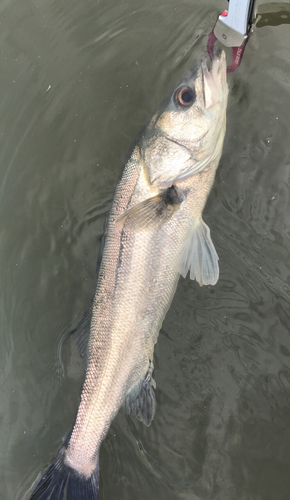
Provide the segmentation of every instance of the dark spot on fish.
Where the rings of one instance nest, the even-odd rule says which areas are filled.
[[[167,206],[175,205],[179,205],[181,202],[182,201],[180,195],[177,190],[177,188],[173,185],[165,191],[164,192],[162,196],[163,198],[163,200]]]
[[[173,212],[178,209],[181,203],[184,199],[184,195],[181,192],[176,186],[172,185],[172,186],[168,188],[159,195],[160,196],[160,200],[161,202],[157,208],[157,213],[160,215],[165,213],[169,214]]]

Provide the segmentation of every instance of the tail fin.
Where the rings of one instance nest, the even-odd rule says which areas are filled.
[[[88,478],[80,474],[75,470],[71,468],[64,463],[64,446],[58,452],[42,478],[33,492],[30,500],[99,500],[99,469],[97,465],[91,476]]]

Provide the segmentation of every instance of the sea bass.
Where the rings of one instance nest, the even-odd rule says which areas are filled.
[[[155,383],[152,377],[154,348],[162,323],[172,301],[180,274],[197,280],[200,285],[217,283],[219,273],[218,257],[212,242],[209,229],[202,219],[202,212],[213,183],[222,150],[226,125],[227,88],[225,53],[216,54],[210,69],[204,60],[189,73],[164,102],[138,136],[131,149],[121,177],[118,183],[107,219],[96,290],[91,312],[90,332],[86,355],[86,374],[76,418],[71,434],[58,452],[34,491],[30,500],[90,500],[99,498],[99,457],[100,447],[112,421],[121,406],[148,426],[152,421],[156,406],[154,390]]]

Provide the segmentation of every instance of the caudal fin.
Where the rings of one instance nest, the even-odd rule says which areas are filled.
[[[32,494],[30,500],[99,500],[99,472],[98,465],[89,478],[80,474],[76,471],[68,466],[64,462],[64,446],[58,452]]]

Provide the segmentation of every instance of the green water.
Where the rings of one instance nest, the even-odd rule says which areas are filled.
[[[0,7],[0,262],[0,367],[1,396],[0,401],[0,498],[4,500],[27,500],[33,484],[70,430],[78,403],[83,374],[81,364],[68,341],[60,349],[63,336],[76,325],[90,303],[95,287],[95,265],[104,219],[128,146],[144,123],[189,66],[205,52],[206,38],[218,14],[227,6],[225,2],[202,1],[153,0],[149,2],[128,1],[4,0]],[[228,124],[224,152],[204,215],[220,258],[220,280],[216,286],[200,288],[197,283],[181,279],[173,304],[166,318],[154,353],[157,411],[153,424],[148,428],[119,412],[101,449],[101,500],[289,500],[290,482],[290,256],[290,218],[289,205],[290,171],[290,27],[286,25],[257,28],[250,40],[240,69],[229,77]]]

